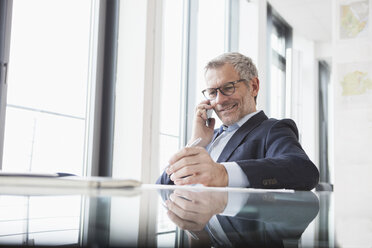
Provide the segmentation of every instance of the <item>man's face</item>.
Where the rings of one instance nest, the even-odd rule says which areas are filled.
[[[254,99],[258,92],[259,88],[259,82],[257,78],[253,78],[250,83],[250,87],[247,87],[246,83],[242,82],[235,84],[235,91],[233,95],[227,96],[223,95],[219,90],[216,99],[212,100],[211,103],[217,115],[221,120],[223,124],[228,126],[234,124],[246,115],[256,111],[256,105]],[[205,75],[207,88],[216,88],[220,87],[228,82],[232,82],[240,79],[239,74],[236,72],[231,64],[226,64],[218,68],[208,70]]]

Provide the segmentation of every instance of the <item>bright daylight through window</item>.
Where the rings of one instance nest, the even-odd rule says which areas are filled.
[[[8,91],[6,115],[3,166],[3,170],[14,171],[64,172],[83,175],[87,116],[88,68],[92,1],[50,1],[46,0],[24,1],[18,0],[13,2],[12,29],[10,51],[10,62],[8,76]]]

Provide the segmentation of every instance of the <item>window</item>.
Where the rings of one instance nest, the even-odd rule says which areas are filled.
[[[181,129],[182,101],[183,86],[182,69],[183,42],[184,20],[184,9],[183,0],[164,0],[163,5],[162,34],[162,51],[160,95],[160,118],[159,139],[160,143],[159,148],[159,159],[160,171],[162,171],[167,164],[170,157],[181,145]]]
[[[227,5],[225,0],[206,0],[204,1],[199,1],[198,15],[197,46],[196,52],[197,56],[196,70],[197,72],[197,82],[195,102],[195,107],[204,98],[200,91],[206,88],[204,74],[205,70],[204,69],[205,65],[213,58],[227,51],[227,37],[228,33],[227,20],[228,17],[226,9]],[[216,122],[215,126],[217,127],[222,124],[213,111],[213,117],[216,118]],[[213,6],[213,11],[211,11],[211,6]],[[193,112],[194,108],[192,108]]]
[[[208,61],[228,50],[229,44],[227,44],[229,40],[228,21],[229,16],[228,13],[229,6],[225,0],[218,0],[214,1],[210,0],[205,1],[189,1],[189,23],[187,41],[188,39],[187,64],[187,69],[185,72],[187,76],[186,91],[185,90],[186,100],[185,116],[188,118],[185,121],[184,136],[185,140],[184,145],[191,136],[192,125],[195,107],[204,98],[200,92],[205,88],[204,67]],[[217,116],[212,116],[217,119],[216,126],[221,124]],[[209,11],[211,6],[213,6],[213,11]]]
[[[162,173],[171,155],[177,151],[182,145],[182,122],[184,113],[182,110],[182,94],[184,94],[184,81],[182,72],[183,66],[183,42],[185,26],[184,17],[184,0],[164,0],[162,8],[162,46],[160,88],[160,109],[158,138],[159,142],[159,157],[158,164],[159,172]],[[167,217],[165,208],[159,208],[157,216],[157,243],[158,247],[175,247],[175,242],[176,228],[175,224],[171,223]],[[159,197],[158,201],[162,201]]]
[[[290,83],[286,78],[291,65],[289,63],[290,59],[288,59],[290,51],[292,39],[292,29],[275,11],[269,4],[268,6],[267,19],[268,45],[268,80],[269,84],[268,91],[268,98],[269,103],[267,104],[271,117],[278,118],[284,118],[288,114],[286,110],[286,99],[290,98],[288,87]]]
[[[225,52],[226,17],[225,12],[226,5],[224,0],[206,0],[204,1],[199,1],[198,11],[197,44],[197,48],[196,52],[197,56],[197,62],[196,66],[197,74],[197,99],[196,104],[198,104],[202,98],[202,94],[200,93],[205,87],[204,71],[204,67],[208,61],[217,56]],[[213,11],[211,11],[211,6],[213,6]]]
[[[195,107],[203,98],[201,90],[205,88],[204,67],[209,60],[226,51],[229,32],[227,32],[227,5],[225,0],[206,0],[200,1],[188,0],[164,0],[162,8],[162,31],[160,92],[160,102],[159,130],[153,130],[158,133],[159,149],[158,169],[161,174],[172,154],[185,145],[190,136]],[[157,232],[157,241],[159,246],[178,246],[173,243],[178,234],[175,224],[169,222],[164,209],[158,209]],[[213,11],[209,10],[213,4]]]
[[[0,107],[6,110],[3,157],[0,164],[3,170],[14,171],[63,172],[86,176],[88,167],[88,149],[90,128],[91,90],[94,85],[92,76],[95,72],[95,64],[92,59],[96,56],[95,50],[97,37],[98,2],[89,0],[76,1],[72,0],[38,0],[32,1],[21,0],[9,2],[13,4],[12,8],[11,33],[7,82],[6,103]],[[5,214],[0,215],[0,242],[18,245],[43,245],[52,241],[57,245],[75,245],[80,243],[81,211],[83,200],[81,196],[24,196],[14,197],[0,196],[0,212]]]
[[[225,29],[226,18],[226,5],[225,0],[187,1],[163,1],[164,7],[163,13],[162,66],[161,89],[160,132],[160,156],[159,160],[161,172],[166,165],[170,156],[186,143],[191,134],[190,131],[184,133],[185,122],[182,121],[187,121],[187,129],[191,130],[195,107],[203,98],[201,91],[205,88],[204,71],[204,66],[209,60],[225,51],[226,46],[225,42],[227,33]],[[214,5],[214,11],[210,12],[210,5]],[[181,102],[186,97],[186,103]],[[187,119],[184,117],[187,111]],[[186,110],[184,104],[188,105]],[[184,88],[187,83],[187,90]],[[184,55],[181,51],[185,51]]]
[[[93,2],[89,0],[77,1],[50,1],[46,0],[24,1],[13,1],[11,37],[8,77],[8,87],[3,160],[3,170],[20,171],[67,172],[83,176],[85,161],[89,103],[88,105],[90,84],[89,77],[90,45],[93,34],[91,30]]]

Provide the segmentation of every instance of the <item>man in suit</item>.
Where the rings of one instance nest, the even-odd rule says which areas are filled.
[[[209,62],[205,68],[205,78],[207,87],[203,92],[206,99],[197,106],[195,113],[192,136],[189,144],[201,137],[201,141],[196,147],[185,147],[171,157],[169,165],[157,182],[161,184],[174,184],[178,185],[199,184],[206,186],[268,188],[286,188],[300,190],[310,190],[318,184],[319,172],[315,165],[311,162],[298,141],[298,131],[295,123],[289,119],[277,120],[268,118],[263,111],[256,111],[256,100],[259,89],[259,82],[257,70],[251,59],[239,53],[225,53]],[[209,109],[213,109],[224,125],[218,130],[214,130],[215,120],[206,116]]]

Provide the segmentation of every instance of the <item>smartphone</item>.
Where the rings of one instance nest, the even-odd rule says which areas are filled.
[[[207,118],[206,125],[209,126],[210,122],[210,118],[212,117],[213,109],[209,109],[205,112],[207,112]]]

